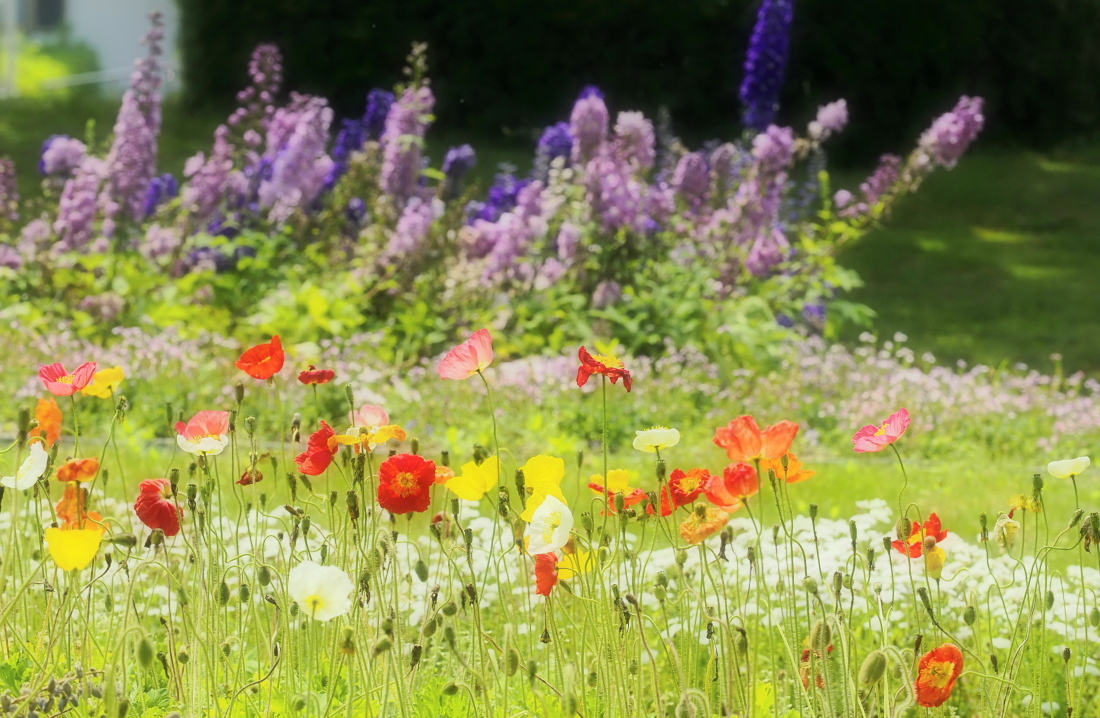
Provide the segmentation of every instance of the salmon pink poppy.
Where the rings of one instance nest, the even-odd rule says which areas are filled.
[[[464,380],[482,371],[491,365],[494,357],[491,335],[487,329],[480,329],[472,334],[467,341],[452,348],[439,363],[437,370],[440,377],[446,379]]]
[[[435,462],[413,454],[399,454],[389,458],[380,465],[378,472],[379,483],[377,495],[379,506],[394,514],[405,514],[413,512],[423,512],[429,507],[431,500],[429,489],[435,482]]]
[[[705,508],[701,504],[679,527],[679,532],[681,536],[687,543],[696,545],[718,532],[725,526],[729,519],[729,511],[713,507]]]
[[[216,455],[222,452],[229,443],[228,431],[229,427],[229,412],[207,410],[196,413],[188,423],[178,422],[175,427],[177,432],[177,444],[182,450],[195,455]]]
[[[59,362],[42,366],[38,372],[38,377],[47,390],[56,396],[71,396],[86,387],[92,380],[97,368],[96,362],[86,362],[70,373]]]
[[[931,536],[937,544],[946,539],[948,532],[942,528],[941,521],[936,513],[932,513],[923,525],[913,521],[910,534],[906,541],[894,540],[891,545],[898,552],[911,558],[918,558],[922,556],[925,539]]]
[[[744,500],[759,492],[759,478],[756,470],[752,465],[741,462],[728,465],[721,476],[711,476],[703,487],[703,491],[707,498],[715,505],[728,511],[732,511],[741,506]]]
[[[40,398],[37,403],[34,417],[39,425],[29,430],[28,437],[41,436],[45,442],[47,447],[52,447],[61,436],[62,424],[62,413],[55,399],[51,397],[47,399]]]
[[[135,513],[144,525],[151,529],[160,529],[168,537],[174,536],[180,532],[180,521],[184,511],[172,499],[171,483],[166,479],[149,479],[141,482],[139,486],[139,493],[134,504]]]
[[[349,414],[350,425],[358,427],[378,427],[385,426],[390,424],[390,418],[384,407],[377,405],[365,404],[357,410]]]
[[[309,436],[306,449],[294,459],[300,472],[307,475],[316,476],[324,473],[331,464],[339,446],[335,439],[336,433],[323,419],[320,423],[320,429]]]
[[[937,707],[943,704],[950,696],[956,681],[962,672],[963,664],[963,654],[959,647],[953,644],[947,643],[923,655],[918,663],[918,676],[915,682],[915,688],[918,706],[927,707]]]
[[[583,345],[578,349],[578,356],[580,363],[577,376],[577,385],[582,388],[593,374],[605,375],[614,385],[621,378],[627,392],[631,392],[632,378],[629,372],[624,368],[624,364],[616,357],[608,355],[591,355]]]
[[[726,450],[729,460],[737,462],[752,461],[760,459],[778,459],[788,451],[799,429],[799,424],[788,420],[781,421],[762,430],[752,416],[744,415],[731,421],[727,426],[717,428],[713,440],[715,444]]]
[[[285,356],[279,335],[274,335],[270,342],[254,346],[245,351],[234,365],[253,378],[261,380],[269,380],[283,368]]]
[[[317,370],[314,365],[309,365],[308,369],[299,373],[298,378],[299,382],[305,385],[322,385],[331,382],[335,377],[335,371],[325,369]]]
[[[853,437],[853,448],[855,452],[864,453],[882,451],[887,446],[895,442],[904,434],[910,423],[910,416],[906,408],[901,408],[880,425],[867,425],[860,429]]]
[[[536,581],[536,594],[546,597],[548,597],[553,589],[558,583],[558,572],[557,567],[558,559],[556,553],[550,553],[536,554],[534,570]]]

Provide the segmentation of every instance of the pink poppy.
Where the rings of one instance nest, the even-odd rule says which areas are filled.
[[[390,425],[390,417],[384,408],[379,405],[364,404],[356,411],[350,413],[349,417],[351,426],[358,427],[378,427]]]
[[[215,455],[221,452],[229,443],[228,433],[229,427],[229,412],[206,410],[195,414],[188,423],[178,422],[175,427],[177,434],[177,442],[181,449],[193,454],[208,454]]]
[[[40,380],[48,391],[57,396],[70,396],[84,388],[90,383],[97,369],[97,362],[86,362],[70,373],[66,371],[63,365],[59,363],[48,364],[40,367],[38,374]]]
[[[487,329],[479,329],[467,341],[451,349],[441,361],[437,368],[440,377],[446,379],[464,380],[490,366],[494,357],[493,352],[491,335]]]
[[[853,447],[856,452],[864,453],[881,451],[888,445],[893,443],[904,434],[910,422],[910,417],[908,412],[905,408],[901,408],[887,419],[881,426],[871,425],[864,426],[853,436]]]

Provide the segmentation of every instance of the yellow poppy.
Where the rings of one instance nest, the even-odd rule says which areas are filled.
[[[499,463],[497,457],[493,456],[487,459],[479,465],[475,462],[466,463],[461,468],[461,474],[446,481],[446,487],[460,498],[471,501],[478,501],[497,484],[499,473]]]
[[[82,395],[93,396],[99,398],[110,398],[120,385],[124,378],[124,374],[123,369],[119,366],[99,370],[94,374],[91,382],[81,390]]]

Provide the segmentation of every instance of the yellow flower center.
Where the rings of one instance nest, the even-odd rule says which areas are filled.
[[[403,497],[416,493],[419,489],[419,482],[414,474],[407,472],[400,472],[395,477],[393,483],[394,492]]]
[[[954,667],[952,663],[944,661],[931,662],[925,669],[924,674],[926,683],[938,689],[943,689],[950,681]]]
[[[560,526],[562,522],[561,512],[552,512],[546,519],[543,524],[542,539],[544,543],[549,544],[553,543],[553,536],[555,532]]]
[[[887,432],[888,422],[884,422],[881,426],[876,432],[873,436],[884,436]]]
[[[324,608],[325,604],[325,600],[319,595],[314,594],[305,598],[303,602],[310,616],[314,616],[318,610]]]
[[[68,384],[72,384],[74,381],[74,375],[65,375],[56,380],[59,383]]]
[[[607,367],[622,368],[623,364],[618,358],[612,355],[598,355],[593,355],[593,359]]]
[[[693,473],[688,473],[679,483],[679,489],[685,493],[689,493],[695,490],[701,483],[699,476]]]

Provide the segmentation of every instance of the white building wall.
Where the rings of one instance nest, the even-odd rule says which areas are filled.
[[[148,13],[159,10],[163,15],[165,27],[164,52],[167,69],[166,90],[178,88],[178,48],[179,13],[175,0],[67,0],[65,10],[66,20],[75,38],[88,43],[97,52],[101,69],[105,71],[119,70],[120,78],[104,86],[121,92],[135,60],[146,52],[139,40],[149,28]]]

